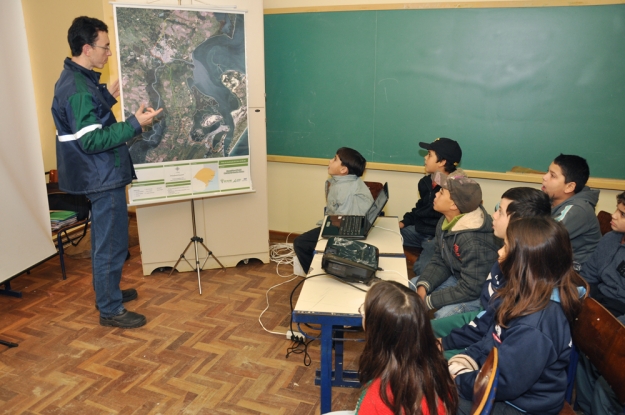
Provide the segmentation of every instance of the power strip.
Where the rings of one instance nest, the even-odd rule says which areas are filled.
[[[288,332],[287,330],[286,336],[287,340],[296,341],[303,343],[305,340],[305,336],[298,332],[292,332],[294,331],[290,330]]]

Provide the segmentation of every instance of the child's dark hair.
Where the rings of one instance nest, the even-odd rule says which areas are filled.
[[[551,216],[551,205],[548,195],[540,190],[528,187],[515,187],[507,190],[501,197],[512,201],[507,207],[506,213],[510,218],[512,220],[518,218],[538,216]]]
[[[366,159],[357,151],[353,149],[346,147],[342,147],[337,150],[336,154],[341,161],[342,165],[348,168],[348,173],[361,177],[366,167]]]
[[[559,156],[555,158],[553,162],[561,168],[566,184],[573,182],[575,183],[575,188],[574,193],[578,193],[583,189],[587,182],[589,177],[589,167],[586,160],[580,156],[560,154]]]
[[[617,205],[620,204],[621,204],[625,205],[625,192],[623,192],[616,196],[617,201]]]
[[[445,160],[446,164],[444,165],[444,169],[447,174],[449,174],[453,172],[457,169],[457,162],[453,162],[449,160],[444,159],[439,153],[434,150],[431,150],[435,153],[437,162],[441,160]]]
[[[397,282],[383,281],[373,285],[366,295],[364,306],[365,334],[365,346],[359,361],[359,379],[362,386],[375,379],[380,379],[380,395],[383,401],[396,415],[405,414],[422,414],[421,403],[424,398],[430,414],[437,414],[437,403],[442,401],[445,407],[445,413],[449,415],[456,413],[458,402],[457,389],[449,373],[447,363],[439,348],[428,317],[428,312],[423,301],[414,291]],[[392,395],[387,394],[389,388]]]
[[[503,299],[496,315],[496,322],[504,328],[512,319],[538,312],[547,307],[554,289],[558,289],[562,308],[568,320],[572,322],[579,312],[582,304],[576,286],[584,286],[588,291],[588,285],[573,268],[573,255],[569,235],[565,227],[549,217],[529,217],[511,221],[507,229],[506,236],[507,249],[504,257],[500,264],[502,274],[506,276],[507,283],[494,295]]]

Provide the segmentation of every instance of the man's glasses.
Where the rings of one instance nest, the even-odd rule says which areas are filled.
[[[90,46],[95,47],[103,49],[108,53],[112,51],[111,50],[109,46],[105,46],[105,47],[97,45],[92,45]]]
[[[363,317],[365,316],[364,309],[364,304],[365,303],[361,304],[358,310],[359,314]]]

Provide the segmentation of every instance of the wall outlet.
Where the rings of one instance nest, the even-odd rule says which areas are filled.
[[[286,336],[287,340],[298,341],[303,343],[305,340],[305,339],[304,335],[299,332],[293,332],[292,330],[288,330],[286,334]]]

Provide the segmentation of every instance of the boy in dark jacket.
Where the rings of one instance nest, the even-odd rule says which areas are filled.
[[[565,226],[569,234],[574,254],[575,269],[578,271],[594,251],[601,237],[600,226],[594,210],[599,198],[599,190],[590,189],[586,184],[589,177],[589,166],[584,158],[574,155],[559,154],[550,165],[548,171],[543,177],[542,184],[542,190],[550,197],[552,205],[552,217]]]
[[[493,234],[491,217],[481,205],[482,193],[478,183],[468,178],[459,170],[447,176],[439,172],[432,177],[441,187],[434,201],[434,209],[443,215],[436,228],[435,253],[416,283],[418,293],[424,300],[429,309],[438,309],[434,318],[441,318],[460,313],[477,310],[480,306],[479,297],[482,286],[491,267],[498,256],[497,252],[503,242]]]
[[[432,181],[432,174],[439,172],[446,174],[454,172],[462,157],[462,151],[457,142],[449,138],[441,137],[430,143],[420,142],[419,146],[428,151],[424,159],[425,175],[418,183],[419,200],[411,211],[406,213],[399,223],[401,234],[403,238],[403,244],[407,246],[421,248],[424,242],[431,240],[435,234],[436,226],[442,214],[433,209],[433,202],[436,194],[440,189],[440,185]]]
[[[612,313],[621,323],[625,324],[625,191],[617,196],[617,208],[612,216],[611,227],[613,231],[608,233],[601,239],[594,252],[582,267],[581,275],[590,284],[590,295]],[[622,408],[619,404],[614,393],[607,383],[590,362],[581,354],[576,376],[577,390],[577,402],[586,415],[604,415],[621,412]]]

